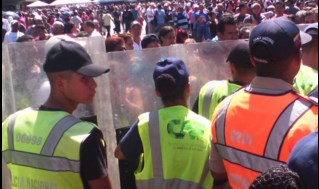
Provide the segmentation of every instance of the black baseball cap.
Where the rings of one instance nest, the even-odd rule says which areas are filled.
[[[237,67],[248,68],[253,68],[255,67],[251,64],[250,57],[249,46],[248,41],[241,41],[237,44],[231,49],[226,61],[229,62]]]
[[[74,71],[78,73],[86,76],[95,77],[110,71],[110,69],[104,67],[93,63],[89,55],[86,51],[81,45],[77,43],[72,41],[60,40],[49,49],[46,56],[46,59],[43,66],[45,72],[50,73],[70,70]]]

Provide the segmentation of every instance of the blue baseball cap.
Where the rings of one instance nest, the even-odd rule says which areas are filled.
[[[310,42],[312,38],[310,35],[300,31],[296,24],[286,18],[281,17],[279,18],[266,20],[257,25],[252,31],[250,35],[249,42],[250,53],[254,60],[263,63],[277,62],[285,59],[296,53],[298,53],[301,47],[301,45]],[[262,51],[259,49],[263,49]]]
[[[319,188],[318,187],[318,133],[318,128],[316,131],[306,136],[300,140],[298,142],[293,148],[293,149],[289,157],[287,164],[290,169],[296,172],[297,172],[300,177],[305,189]]]
[[[187,69],[184,63],[181,59],[168,57],[170,58],[167,58],[158,62],[155,66],[154,72],[153,73],[153,77],[155,84],[156,87],[158,83],[161,79],[164,79],[168,77],[162,77],[160,76],[167,75],[173,78],[174,80],[175,85],[173,86],[180,87],[185,87],[189,80],[189,74]]]

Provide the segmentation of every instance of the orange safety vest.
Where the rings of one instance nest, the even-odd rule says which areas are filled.
[[[244,89],[242,89],[228,97],[217,107],[212,120],[212,128],[213,140],[219,153],[223,159],[223,162],[227,173],[230,186],[235,189],[240,188],[248,188],[251,183],[260,173],[271,167],[287,162],[289,155],[297,141],[306,135],[314,131],[318,128],[318,105],[307,98],[299,95],[292,91],[278,95],[267,95],[248,92]]]

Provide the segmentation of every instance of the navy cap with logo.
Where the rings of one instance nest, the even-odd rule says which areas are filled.
[[[49,49],[47,53],[45,61],[43,67],[45,72],[50,73],[70,70],[86,76],[95,77],[100,75],[109,71],[109,69],[99,65],[93,63],[89,55],[86,51],[81,45],[77,43],[72,41],[60,40]]]
[[[153,77],[155,84],[156,87],[162,75],[168,75],[174,78],[175,83],[175,87],[185,87],[189,80],[189,74],[186,67],[184,63],[181,59],[175,58],[170,58],[170,57],[158,62],[155,66],[154,72],[153,73]]]
[[[302,44],[308,43],[312,39],[310,35],[300,31],[296,24],[286,18],[280,17],[281,18],[272,19],[264,21],[257,25],[252,31],[250,35],[249,41],[250,53],[254,60],[259,62],[264,63],[276,62],[281,61],[289,57],[294,54],[298,53],[300,49]]]

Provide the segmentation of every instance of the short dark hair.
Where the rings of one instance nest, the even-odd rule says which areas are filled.
[[[34,37],[32,35],[26,34],[18,38],[16,42],[26,42],[34,39]]]
[[[85,24],[90,27],[93,28],[95,28],[95,25],[93,21],[89,20],[88,20],[84,22],[86,23]]]
[[[161,45],[163,42],[161,39],[161,37],[163,37],[167,35],[171,32],[173,32],[171,31],[175,32],[175,29],[171,26],[165,26],[161,28],[159,32],[158,37],[160,41]]]
[[[119,46],[117,45],[123,44],[125,43],[123,38],[116,36],[110,36],[112,37],[108,37],[105,41],[106,52],[113,52],[118,50],[116,48]]]
[[[225,30],[225,25],[236,25],[236,23],[234,17],[229,15],[226,15],[222,16],[218,24],[217,25],[217,32],[219,32],[223,34],[224,34]]]
[[[275,189],[284,189],[282,188],[289,189],[303,189],[299,175],[291,170],[285,165],[281,164],[281,165],[274,167],[270,168],[257,177],[255,179],[250,186],[249,189],[270,189],[268,188]]]

